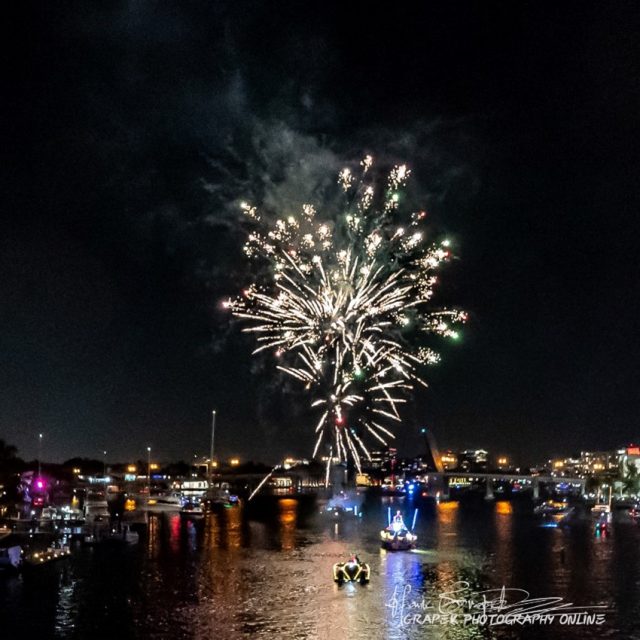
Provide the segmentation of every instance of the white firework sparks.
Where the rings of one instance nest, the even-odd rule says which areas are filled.
[[[423,212],[414,213],[403,227],[397,220],[402,190],[411,171],[404,165],[394,166],[379,194],[369,172],[374,160],[369,155],[362,161],[359,179],[348,168],[341,171],[338,180],[348,202],[342,213],[322,219],[312,204],[305,204],[298,216],[288,215],[266,225],[255,207],[242,203],[242,209],[253,226],[243,251],[251,260],[266,261],[270,268],[266,283],[249,285],[242,297],[224,303],[236,317],[248,323],[244,330],[255,334],[258,345],[254,352],[272,351],[278,359],[278,369],[302,383],[321,414],[315,429],[317,436],[313,457],[327,436],[338,459],[352,458],[359,470],[362,456],[371,458],[363,437],[367,434],[384,445],[393,435],[387,424],[400,421],[399,406],[416,383],[426,385],[419,372],[423,365],[438,363],[440,355],[424,344],[425,334],[435,334],[455,339],[459,336],[454,326],[465,320],[465,313],[455,310],[430,308],[438,267],[450,257],[448,240],[435,244],[426,241]]]

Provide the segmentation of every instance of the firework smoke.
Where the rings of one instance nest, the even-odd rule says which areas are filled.
[[[373,438],[383,444],[394,437],[389,425],[400,420],[399,406],[416,383],[426,385],[419,372],[425,365],[437,363],[439,355],[427,345],[428,336],[435,334],[456,339],[456,324],[465,321],[465,314],[457,310],[435,309],[430,305],[440,265],[450,257],[447,239],[438,244],[427,241],[423,210],[409,214],[402,225],[401,198],[410,170],[404,165],[394,166],[383,184],[373,176],[371,156],[364,158],[356,174],[346,167],[337,178],[344,201],[337,212],[319,211],[311,204],[303,204],[301,212],[276,219],[272,224],[264,220],[257,208],[244,202],[241,206],[251,228],[243,250],[249,259],[268,268],[256,270],[267,275],[246,288],[241,297],[224,303],[236,317],[247,323],[244,331],[255,334],[258,345],[254,353],[270,351],[277,357],[279,370],[299,381],[309,393],[312,406],[319,411],[313,457],[328,436],[340,461],[352,457],[359,470],[362,456],[371,458],[364,438]]]

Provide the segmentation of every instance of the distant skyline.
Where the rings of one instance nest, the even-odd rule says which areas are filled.
[[[441,447],[483,447],[533,461],[584,450],[607,450],[640,439],[638,419],[640,284],[637,253],[640,236],[640,39],[640,15],[634,3],[559,5],[549,2],[372,6],[352,17],[337,3],[246,3],[195,2],[175,5],[25,4],[17,8],[7,49],[9,72],[3,106],[3,202],[9,215],[0,235],[0,435],[26,459],[37,456],[37,433],[45,433],[46,458],[58,462],[75,455],[99,458],[105,448],[118,460],[145,455],[148,443],[166,460],[208,454],[211,410],[217,408],[216,450],[224,455],[276,461],[287,454],[309,456],[314,445],[304,396],[276,379],[272,363],[251,358],[252,345],[219,306],[247,282],[237,210],[241,198],[279,209],[311,197],[316,183],[345,161],[371,152],[381,163],[402,160],[412,167],[413,199],[427,209],[434,229],[453,238],[457,259],[443,271],[437,304],[453,302],[470,313],[461,341],[447,349],[441,364],[426,371],[430,387],[416,394],[396,432],[401,453],[419,452],[421,425],[432,428]]]

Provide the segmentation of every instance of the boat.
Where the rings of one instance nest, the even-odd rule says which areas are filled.
[[[534,508],[534,514],[539,515],[560,515],[564,514],[567,515],[575,509],[565,501],[548,500]]]
[[[19,571],[22,565],[23,557],[22,547],[17,544],[12,544],[7,540],[3,540],[0,544],[0,570],[5,571]]]
[[[108,527],[102,526],[98,527],[94,527],[92,531],[86,531],[83,540],[83,545],[92,546],[103,545],[108,543],[132,545],[139,543],[139,534],[131,529],[129,525],[120,524],[116,527]]]
[[[179,511],[183,505],[183,500],[181,494],[176,492],[172,492],[168,493],[164,492],[159,492],[151,495],[146,503],[146,510],[155,512],[174,511]]]
[[[222,483],[221,487],[210,487],[207,493],[207,502],[212,507],[224,507],[228,508],[238,506],[240,505],[240,499],[238,495],[230,493],[228,483]]]
[[[591,510],[591,514],[600,522],[605,520],[610,521],[612,517],[612,486],[609,486],[609,494],[607,503],[597,503],[593,506]]]
[[[330,506],[332,505],[328,505],[321,510],[321,514],[331,520],[338,521],[347,520],[358,516],[357,507],[353,508],[349,507],[344,507],[340,505]]]
[[[358,492],[346,492],[343,491],[333,496],[324,507],[320,511],[322,515],[327,516],[330,520],[338,521],[362,516],[361,506],[363,501],[362,495]]]
[[[380,486],[380,490],[383,496],[401,496],[405,495],[405,488],[404,484],[398,484],[386,482]]]
[[[360,560],[357,555],[353,555],[348,562],[335,563],[333,566],[333,578],[336,583],[341,584],[345,582],[358,582],[362,584],[368,583],[370,579],[370,568],[368,564]]]
[[[41,520],[47,520],[54,521],[62,518],[58,513],[57,509],[53,506],[43,507],[41,514]]]
[[[190,503],[186,503],[180,510],[180,516],[187,519],[199,519],[204,517],[204,512],[201,506]]]
[[[599,516],[603,514],[611,514],[611,506],[608,504],[597,504],[592,507],[591,512],[595,517]]]
[[[417,536],[405,526],[401,513],[398,511],[392,520],[389,513],[389,523],[387,527],[380,532],[382,549],[390,550],[410,550],[415,548],[417,541]],[[414,511],[413,527],[414,529],[417,514],[417,510]]]
[[[534,508],[534,514],[540,517],[542,522],[540,526],[548,528],[555,527],[567,524],[569,519],[576,509],[565,500],[561,501],[555,500],[548,500]]]
[[[64,559],[71,555],[71,551],[68,545],[63,545],[59,546],[52,546],[43,551],[35,551],[27,555],[24,559],[24,567],[33,567],[40,566]]]
[[[228,508],[240,506],[240,499],[238,495],[234,494],[229,494],[226,503],[223,504],[223,506]]]
[[[85,518],[80,510],[69,505],[61,507],[61,515],[63,523],[67,526],[76,526],[83,525],[85,521]]]
[[[548,500],[534,508],[534,514],[540,518],[540,526],[544,528],[554,528],[569,524],[569,520],[575,511],[574,507],[565,501]]]
[[[611,513],[602,511],[597,516],[595,519],[595,532],[596,536],[600,536],[605,537],[609,535],[610,531],[611,517]]]
[[[88,522],[108,520],[110,515],[108,507],[108,503],[103,492],[92,492],[87,495],[84,505],[84,512],[87,523]]]

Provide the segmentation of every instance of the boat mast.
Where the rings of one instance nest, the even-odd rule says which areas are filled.
[[[213,410],[212,413],[211,438],[210,443],[210,448],[209,463],[208,467],[209,475],[208,479],[209,487],[211,487],[212,479],[213,460],[214,450],[214,439],[216,416],[216,410]]]

